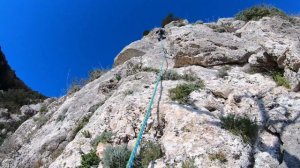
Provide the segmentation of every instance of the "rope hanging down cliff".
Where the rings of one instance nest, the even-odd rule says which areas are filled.
[[[135,156],[136,156],[137,150],[140,144],[142,137],[143,134],[145,130],[147,123],[148,120],[150,116],[153,103],[156,95],[156,90],[157,92],[158,85],[161,80],[163,72],[164,61],[162,61],[161,64],[160,70],[158,76],[157,74],[156,82],[152,95],[151,101],[150,102],[145,116],[143,121],[141,125],[141,128],[139,133],[134,147],[127,164],[126,168],[131,168],[133,164]],[[161,28],[159,31],[159,36],[158,40],[160,41],[163,39],[165,39],[164,34],[164,32]],[[164,57],[166,60],[165,51],[164,53]]]

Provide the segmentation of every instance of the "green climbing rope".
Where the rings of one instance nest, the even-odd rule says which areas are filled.
[[[126,168],[131,168],[133,164],[134,160],[137,150],[142,138],[142,136],[146,127],[148,118],[149,118],[151,111],[152,107],[155,97],[158,85],[161,79],[162,74],[163,70],[163,61],[161,64],[160,71],[157,77],[155,87],[153,91],[151,100],[149,105],[145,116],[143,121],[141,125],[141,128],[139,133],[133,150],[128,161]]]

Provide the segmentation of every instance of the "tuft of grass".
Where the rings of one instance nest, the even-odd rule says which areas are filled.
[[[60,114],[57,119],[56,122],[59,122],[64,120],[66,116],[64,114]]]
[[[176,87],[169,90],[169,97],[170,97],[172,101],[177,101],[181,104],[188,104],[189,96],[190,93],[194,91],[199,89],[204,88],[204,84],[203,81],[199,80],[198,82],[194,83],[188,83],[177,85]]]
[[[262,5],[258,5],[260,6],[254,6],[238,13],[235,17],[238,20],[242,20],[247,22],[253,20],[258,20],[262,18],[267,16],[271,17],[276,16],[280,16],[284,18],[289,18],[283,11],[277,8],[270,6]]]
[[[104,102],[100,102],[90,107],[88,111],[94,113],[98,108],[104,104]]]
[[[132,90],[128,90],[124,92],[124,94],[125,96],[133,94],[135,92]]]
[[[120,74],[115,74],[115,79],[118,81],[120,81],[122,77],[121,76]]]
[[[37,125],[39,128],[45,124],[49,119],[50,118],[43,113],[40,113],[38,117],[36,118],[34,118],[34,120],[37,124]]]
[[[86,138],[90,138],[91,136],[90,132],[88,130],[84,130],[83,132],[82,130],[82,135]]]
[[[89,71],[88,76],[88,78],[74,79],[71,84],[68,88],[67,94],[69,95],[74,93],[78,91],[85,85],[90,82],[94,81],[94,80],[99,78],[100,77],[109,70],[107,69],[98,69],[100,68]]]
[[[112,132],[108,131],[104,131],[101,135],[97,136],[92,142],[91,140],[91,145],[96,148],[99,143],[110,143],[111,141],[111,139],[114,134]]]
[[[241,136],[244,142],[250,144],[254,142],[256,138],[258,130],[258,125],[253,121],[252,121],[247,117],[242,117],[236,116],[232,114],[228,114],[230,115],[224,117],[220,117],[221,123],[223,128],[229,131],[235,135],[240,136]]]
[[[63,109],[63,112],[60,114],[59,115],[56,120],[56,122],[59,122],[64,120],[66,116],[66,114],[68,110],[68,108]]]
[[[197,168],[197,166],[195,164],[195,160],[190,158],[190,159],[185,160],[182,164],[182,168]]]
[[[178,80],[182,79],[182,76],[179,74],[174,70],[168,70],[163,74],[162,79],[163,80]]]
[[[250,66],[250,67],[244,70],[244,72],[251,74],[260,73],[265,74],[269,71],[268,70],[260,67]]]
[[[288,81],[284,76],[284,75],[283,71],[276,71],[271,73],[273,79],[276,83],[278,86],[283,86],[289,89],[290,89],[290,85]]]
[[[149,72],[156,72],[154,73],[158,74],[160,70],[155,68],[149,67],[144,67],[143,66],[142,71]]]
[[[224,78],[224,77],[229,75],[227,71],[231,68],[227,66],[222,66],[224,67],[220,67],[222,68],[218,70],[217,76],[220,78]]]
[[[40,110],[40,113],[47,113],[48,111],[48,109],[46,105],[43,105]]]
[[[142,68],[142,62],[136,64],[131,62],[128,62],[126,71],[126,75],[129,76],[135,74],[139,72],[141,72]]]
[[[222,163],[224,163],[228,161],[225,154],[224,153],[220,151],[220,152],[212,154],[209,155],[210,160],[218,160]]]
[[[194,81],[198,80],[198,78],[195,74],[191,72],[187,73],[185,73],[182,75],[178,74],[176,71],[172,70],[168,70],[163,74],[162,79],[163,80],[181,80],[190,81]]]
[[[87,83],[95,80],[96,79],[97,79],[102,76],[102,75],[108,71],[107,69],[95,69],[91,71],[90,71],[88,75],[89,76],[87,82]]]
[[[121,145],[123,146],[118,146],[114,147],[110,146],[107,147],[104,152],[104,156],[102,160],[103,162],[104,167],[111,168],[122,168],[126,167],[127,162],[130,157],[131,153],[131,152],[127,147],[126,145]],[[134,161],[133,167],[136,168],[142,168],[141,163],[139,158],[138,155]]]
[[[183,80],[188,81],[192,81],[190,82],[195,81],[199,80],[199,79],[196,74],[192,73],[194,72],[190,72],[188,73],[184,73],[181,77]]]
[[[97,155],[96,153],[97,152],[93,150],[89,152],[89,153],[81,155],[81,163],[80,168],[90,168],[94,166],[96,166],[97,167],[100,161],[100,160]]]
[[[147,141],[143,143],[141,149],[140,156],[143,168],[147,168],[150,162],[162,157],[163,155],[160,145],[150,141]]]
[[[83,79],[81,80],[75,80],[77,79],[73,80],[71,84],[68,89],[67,94],[70,95],[80,90],[84,85],[85,81]]]

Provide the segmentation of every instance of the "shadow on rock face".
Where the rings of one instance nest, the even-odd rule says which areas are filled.
[[[300,167],[300,161],[298,157],[297,159],[297,157],[293,155],[288,152],[284,151],[284,155],[283,162],[282,164],[289,168],[293,168]]]

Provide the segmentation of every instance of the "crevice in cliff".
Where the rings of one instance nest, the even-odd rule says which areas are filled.
[[[277,159],[280,165],[283,162],[284,150],[280,150],[282,149],[282,145],[284,144],[281,138],[280,132],[279,134],[274,127],[270,125],[271,126],[266,125],[264,129],[264,130],[272,135],[277,137],[280,144],[279,149],[277,149],[278,153],[278,157]],[[269,128],[270,127],[272,128]]]

